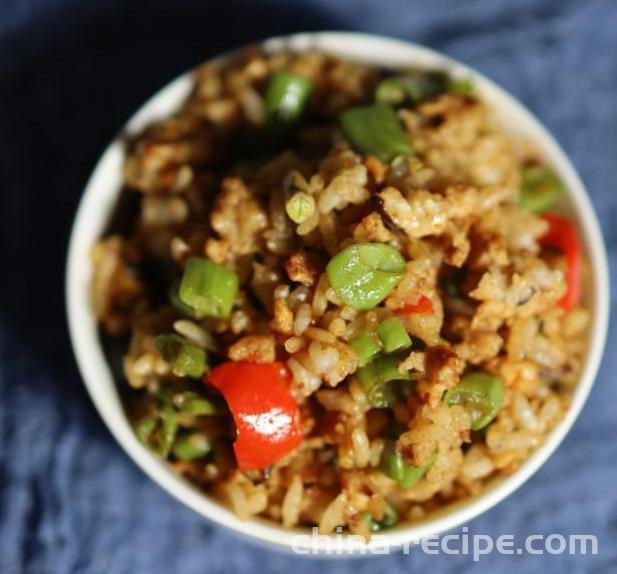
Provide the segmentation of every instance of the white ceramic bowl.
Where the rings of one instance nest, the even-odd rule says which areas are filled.
[[[459,63],[438,53],[410,43],[365,34],[327,32],[302,34],[268,40],[262,44],[269,51],[314,49],[385,67],[421,67],[447,69],[455,76],[472,77],[476,89],[491,108],[498,123],[513,136],[533,141],[543,159],[554,168],[565,185],[567,194],[558,208],[576,219],[589,266],[584,289],[584,298],[593,315],[588,350],[581,377],[574,391],[571,406],[562,422],[553,430],[545,443],[511,476],[497,480],[478,496],[448,507],[420,522],[401,525],[385,533],[387,541],[393,548],[431,534],[436,534],[463,524],[490,508],[513,492],[541,466],[559,445],[582,409],[595,378],[604,347],[609,313],[609,291],[606,254],[599,226],[583,184],[565,154],[547,131],[522,105],[487,78]],[[110,368],[104,354],[89,299],[89,286],[92,270],[89,252],[104,230],[121,186],[122,142],[118,137],[108,147],[98,163],[85,190],[75,221],[69,246],[66,291],[69,323],[73,346],[81,373],[95,406],[112,433],[127,453],[153,480],[183,503],[208,519],[256,541],[289,550],[298,531],[290,531],[263,520],[241,521],[231,512],[173,473],[167,464],[157,459],[138,442],[124,413]],[[165,117],[176,109],[188,93],[192,82],[191,73],[186,73],[158,92],[128,122],[125,131],[133,134],[155,119]],[[344,541],[343,548],[351,550]]]

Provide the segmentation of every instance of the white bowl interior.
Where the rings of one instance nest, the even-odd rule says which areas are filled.
[[[443,509],[420,522],[402,525],[385,533],[387,543],[393,547],[453,528],[487,510],[514,491],[538,469],[557,447],[573,424],[585,401],[595,378],[604,347],[609,313],[609,293],[606,255],[599,226],[582,182],[564,153],[551,136],[525,108],[490,80],[461,64],[426,48],[396,40],[363,34],[326,32],[301,34],[266,41],[263,45],[267,51],[314,49],[385,67],[421,67],[446,69],[456,76],[472,77],[476,89],[491,107],[496,121],[514,136],[532,141],[542,158],[560,175],[568,193],[559,208],[577,220],[588,264],[583,296],[593,315],[587,354],[581,378],[574,391],[571,407],[562,421],[546,440],[513,475],[495,481],[479,495]],[[188,506],[210,520],[254,539],[279,548],[290,549],[297,531],[286,530],[264,520],[242,521],[226,508],[206,496],[187,481],[174,474],[166,464],[155,457],[137,440],[125,415],[108,362],[103,351],[96,322],[91,311],[89,289],[92,272],[90,250],[105,229],[122,183],[123,144],[118,136],[108,147],[94,170],[81,201],[74,225],[69,248],[66,287],[67,304],[71,337],[80,370],[88,390],[97,409],[114,436],[130,457],[160,486]],[[168,85],[142,106],[127,124],[125,132],[135,133],[151,122],[176,110],[190,91],[192,79],[188,72]],[[357,541],[352,541],[353,547],[357,550]]]

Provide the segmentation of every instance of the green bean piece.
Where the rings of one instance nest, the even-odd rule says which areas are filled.
[[[169,301],[173,308],[182,314],[188,317],[198,319],[201,317],[201,314],[197,312],[191,307],[182,301],[179,296],[179,291],[180,281],[175,281],[171,286],[168,293]]]
[[[175,410],[170,404],[164,404],[160,407],[159,414],[162,423],[160,437],[156,449],[160,456],[166,458],[169,454],[175,438],[178,428],[178,423]]]
[[[267,87],[265,98],[267,113],[271,121],[286,124],[295,122],[300,118],[304,110],[312,89],[312,83],[307,79],[292,73],[286,72],[277,72],[271,78]]]
[[[340,114],[340,121],[343,133],[353,149],[360,153],[374,155],[383,161],[388,162],[400,155],[408,156],[414,153],[413,149],[395,111],[387,104],[378,102],[372,105],[350,108]]]
[[[474,372],[464,376],[459,384],[445,393],[444,400],[448,406],[461,405],[469,412],[472,421],[471,426],[472,430],[480,430],[489,424],[499,412],[503,402],[503,387],[499,378],[491,374],[480,372]]]
[[[405,261],[401,254],[394,248],[388,245],[377,243],[357,243],[347,247],[333,257],[326,267],[326,271],[329,282],[339,297],[348,305],[357,310],[365,310],[373,308],[386,298],[403,276],[405,271]]]
[[[216,404],[194,392],[190,391],[185,391],[174,395],[172,401],[174,405],[180,412],[196,416],[220,414],[220,409]]]
[[[314,214],[316,207],[315,201],[312,195],[302,191],[298,191],[286,202],[285,209],[288,216],[295,224],[300,224],[307,220]]]
[[[420,466],[416,466],[406,463],[393,441],[388,441],[383,452],[379,470],[400,484],[402,488],[409,489],[425,474],[432,465],[436,459],[437,454],[435,452],[426,464]]]
[[[404,103],[407,98],[407,92],[404,81],[399,77],[395,77],[391,78],[387,78],[381,81],[376,88],[375,99],[379,102],[397,105]]]
[[[148,445],[150,438],[156,427],[157,423],[157,419],[152,416],[144,416],[135,426],[135,431],[138,438],[143,444]]]
[[[153,392],[154,396],[158,399],[160,403],[167,404],[172,404],[173,393],[172,388],[170,384],[166,382],[160,382],[158,388]]]
[[[375,356],[381,352],[382,348],[381,342],[373,335],[366,330],[359,332],[361,333],[349,342],[350,347],[355,351],[358,356],[359,361],[358,363],[359,367],[363,367],[369,363]]]
[[[394,526],[398,522],[399,518],[398,513],[394,509],[389,503],[384,501],[384,513],[381,521],[380,522],[382,528],[388,528]]]
[[[365,511],[361,513],[362,520],[366,523],[368,528],[369,532],[374,533],[380,531],[381,527],[379,523],[373,518],[369,512]]]
[[[450,78],[448,85],[448,91],[450,92],[464,94],[469,95],[473,94],[474,90],[473,80],[468,77],[461,77],[459,78]]]
[[[416,103],[439,95],[447,91],[450,79],[447,73],[440,71],[428,71],[413,77],[407,85],[407,92],[412,101]]]
[[[192,460],[203,457],[211,451],[211,444],[207,437],[204,434],[197,432],[185,436],[179,437],[174,443],[172,451],[175,456],[181,460]]]
[[[361,514],[362,518],[368,526],[369,532],[375,533],[393,526],[398,522],[399,518],[397,512],[393,509],[391,505],[384,501],[384,511],[382,519],[379,521],[375,520],[369,512],[362,512]]]
[[[439,95],[448,91],[450,81],[449,77],[446,73],[439,71],[429,71],[412,75],[387,78],[378,84],[375,94],[376,101],[398,105],[408,101],[416,104],[422,101]]]
[[[385,355],[378,357],[365,366],[358,369],[356,373],[359,384],[372,406],[379,408],[387,408],[409,395],[412,387],[411,376],[408,372],[402,373],[397,368],[403,357],[396,355]]]
[[[410,347],[412,342],[408,334],[405,329],[403,322],[397,317],[394,316],[389,318],[380,324],[377,330],[378,335],[383,344],[384,350],[387,353],[402,350]]]
[[[523,169],[521,175],[520,196],[519,200],[521,206],[536,213],[540,213],[547,210],[558,198],[563,191],[563,186],[561,182],[554,172],[545,166],[531,166]]]
[[[202,349],[190,343],[185,339],[175,334],[167,334],[156,337],[155,344],[162,356],[164,360],[172,366],[175,374],[179,376],[187,376],[197,379],[201,378],[208,370],[207,357],[206,352]]]
[[[225,318],[229,316],[238,290],[239,280],[235,272],[215,262],[198,257],[191,257],[187,260],[185,270],[180,284],[179,293],[180,300],[193,309],[207,316]]]
[[[167,457],[174,442],[178,428],[178,423],[175,410],[170,402],[162,395],[157,395],[155,401],[149,404],[149,409],[147,414],[138,421],[134,425],[136,435],[142,444],[163,458]]]

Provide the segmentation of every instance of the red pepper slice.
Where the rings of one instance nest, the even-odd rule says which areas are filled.
[[[248,362],[228,362],[216,367],[206,376],[205,381],[218,389],[224,397],[233,416],[237,431],[234,449],[239,469],[243,471],[266,468],[279,460],[300,444],[303,440],[299,409],[297,404],[289,392],[290,373],[284,363],[259,364]]]
[[[559,250],[564,254],[566,261],[566,273],[567,289],[565,294],[558,304],[568,311],[575,307],[580,299],[581,289],[581,249],[576,228],[572,222],[562,216],[552,213],[546,213],[541,216],[549,225],[547,232],[541,237],[539,241],[541,245],[555,248]]]
[[[403,315],[408,314],[413,314],[428,315],[433,314],[434,310],[433,304],[429,298],[421,294],[418,299],[413,303],[408,303],[396,309],[394,313]]]

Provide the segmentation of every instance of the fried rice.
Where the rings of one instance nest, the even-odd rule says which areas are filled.
[[[589,312],[577,303],[566,308],[561,304],[571,282],[564,254],[542,241],[550,228],[546,218],[520,204],[520,191],[526,168],[541,165],[532,148],[512,140],[495,125],[488,108],[469,86],[449,81],[436,92],[403,99],[391,105],[410,151],[385,158],[357,147],[340,127],[344,111],[372,104],[383,80],[426,73],[418,70],[384,70],[319,53],[270,55],[252,49],[222,63],[206,64],[195,71],[193,91],[177,112],[127,141],[123,191],[115,217],[93,251],[92,303],[114,363],[122,370],[118,384],[137,434],[178,472],[245,519],[259,515],[289,528],[316,525],[324,535],[340,527],[364,536],[398,522],[415,521],[444,506],[479,493],[490,480],[513,473],[563,417],[584,356]],[[282,366],[288,374],[288,392],[298,409],[301,438],[290,450],[263,468],[241,468],[234,446],[242,431],[226,394],[212,385],[208,374],[227,363]],[[358,305],[335,286],[330,262],[349,247],[371,244],[394,249],[405,261],[394,285],[370,307]],[[178,298],[178,282],[183,280],[189,260],[209,261],[234,273],[238,284],[229,312],[206,316]],[[268,85],[278,73],[307,80],[311,88],[300,117],[281,128],[268,106]],[[383,405],[366,389],[367,360],[357,342],[362,335],[378,347],[376,358],[392,358],[406,388]],[[456,393],[469,373],[482,373],[499,383],[499,399],[484,428],[476,428],[477,416]],[[156,345],[161,333],[207,357],[203,376],[190,377]],[[380,327],[392,317],[405,345],[396,353],[386,353]],[[389,456],[402,468],[419,470],[411,482],[383,461]]]

